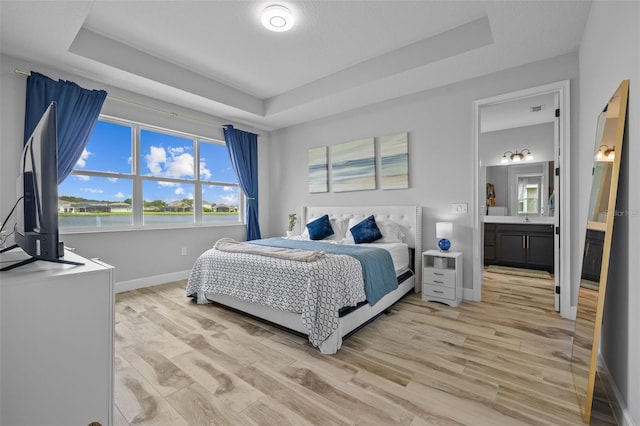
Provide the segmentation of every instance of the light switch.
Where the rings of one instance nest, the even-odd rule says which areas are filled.
[[[468,204],[466,203],[456,203],[452,204],[452,213],[465,213],[465,215],[468,211]]]

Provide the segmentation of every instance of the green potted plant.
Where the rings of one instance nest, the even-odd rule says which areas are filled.
[[[297,215],[294,213],[290,213],[288,216],[289,219],[287,231],[287,237],[291,237],[294,233],[294,229],[296,224],[297,219]]]

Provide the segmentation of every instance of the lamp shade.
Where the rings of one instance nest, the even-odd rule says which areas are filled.
[[[452,223],[450,222],[437,222],[436,225],[436,238],[441,239],[441,238],[450,239],[452,236],[453,230]]]

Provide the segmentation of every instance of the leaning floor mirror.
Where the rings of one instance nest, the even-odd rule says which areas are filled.
[[[624,79],[597,119],[592,181],[587,220],[573,344],[571,364],[578,401],[582,410],[585,423],[590,422],[596,376],[600,338],[614,221],[619,172],[621,161],[629,85],[629,81]]]

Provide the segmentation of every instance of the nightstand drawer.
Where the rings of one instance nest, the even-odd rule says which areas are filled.
[[[423,268],[423,282],[426,284],[430,284],[447,287],[455,287],[456,281],[455,270],[449,269],[427,268]]]
[[[449,299],[455,299],[456,297],[455,292],[455,288],[445,287],[434,285],[423,284],[423,295],[426,296]]]

